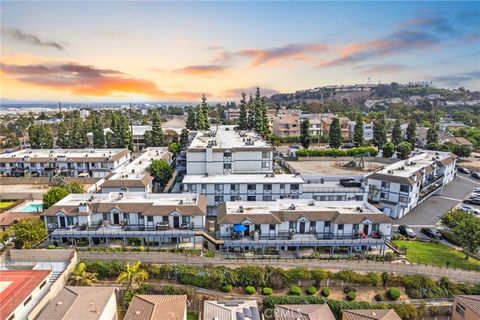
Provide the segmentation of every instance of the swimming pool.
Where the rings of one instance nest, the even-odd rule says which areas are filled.
[[[15,211],[20,212],[42,212],[43,210],[43,205],[40,203],[31,202],[22,207]]]

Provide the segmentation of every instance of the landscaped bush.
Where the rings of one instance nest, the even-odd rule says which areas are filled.
[[[55,249],[58,247],[52,244],[51,244],[47,246],[47,249]]]
[[[400,297],[401,293],[399,289],[395,287],[391,287],[387,292],[388,297],[393,300],[397,300]]]
[[[272,294],[273,292],[273,290],[271,288],[265,287],[262,290],[262,294],[267,296]]]
[[[316,287],[312,286],[311,286],[309,287],[308,287],[306,291],[308,295],[314,295],[318,292],[317,291]]]
[[[349,149],[301,149],[296,152],[297,157],[350,157],[357,156],[366,152],[370,153],[370,156],[376,156],[378,152],[377,148],[371,147],[357,147]]]
[[[113,261],[86,261],[84,262],[86,266],[86,271],[92,273],[96,273],[99,280],[110,278],[116,278],[122,272],[123,272],[125,267],[122,261],[111,260]]]
[[[247,286],[245,289],[245,293],[247,294],[251,294],[250,295],[255,293],[256,291],[255,287],[251,286]]]
[[[322,289],[321,294],[322,296],[327,297],[330,295],[330,289],[326,287]]]
[[[226,293],[227,293],[231,292],[233,288],[232,285],[228,284],[230,285],[226,285],[222,286],[221,290]]]
[[[300,296],[302,293],[301,288],[297,286],[292,286],[290,289],[289,294],[291,295]]]
[[[352,292],[356,292],[356,288],[348,286],[346,286],[345,288],[344,286],[343,292],[345,293]]]
[[[352,291],[351,291],[346,294],[347,300],[351,301],[355,300],[356,296],[356,292]]]
[[[383,301],[384,299],[383,300],[383,295],[379,293],[380,294],[376,294],[374,297],[375,301]]]
[[[139,246],[138,251],[140,252],[144,252],[145,251],[145,247],[142,245],[143,246]]]

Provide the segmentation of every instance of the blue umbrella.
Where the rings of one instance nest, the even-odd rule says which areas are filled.
[[[233,229],[234,232],[243,232],[247,230],[246,226],[242,225],[234,225],[232,229]]]

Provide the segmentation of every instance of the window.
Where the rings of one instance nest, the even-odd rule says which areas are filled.
[[[247,201],[256,201],[256,196],[247,196]]]
[[[374,231],[378,232],[379,230],[379,224],[372,224],[372,231]]]
[[[23,305],[25,306],[32,300],[32,296],[30,296],[24,301]]]
[[[272,185],[270,184],[264,184],[263,186],[263,190],[266,191],[272,191]]]
[[[47,280],[43,281],[39,287],[39,289],[41,289],[46,285],[46,281]]]
[[[223,184],[215,184],[214,186],[214,190],[217,191],[223,191]]]
[[[382,181],[381,186],[383,188],[389,188],[390,186],[390,182],[388,182]]]
[[[205,184],[201,184],[201,188],[202,190],[206,190],[207,189],[207,185]]]
[[[190,222],[190,217],[188,216],[182,216],[182,224],[189,224]]]
[[[123,213],[124,220],[128,220],[129,218],[129,213]]]
[[[230,199],[230,201],[237,201],[237,196],[231,196]]]
[[[381,192],[380,194],[380,198],[383,199],[387,199],[387,193]]]
[[[271,231],[275,231],[275,224],[270,224],[269,227],[270,232]]]
[[[231,191],[238,191],[239,189],[239,185],[235,184],[231,184],[230,187]]]
[[[262,168],[269,168],[270,167],[268,162],[262,162]]]
[[[164,222],[168,222],[169,221],[169,217],[167,216],[162,216],[162,221]]]
[[[298,191],[299,189],[299,185],[297,184],[292,184],[290,188],[292,192],[293,191]]]
[[[408,197],[406,196],[399,196],[399,202],[408,203]]]
[[[67,217],[67,225],[69,225],[69,226],[74,224],[74,222],[73,217]]]
[[[256,189],[256,185],[254,184],[248,184],[247,186],[247,190],[250,191],[255,191]]]
[[[353,228],[351,228],[355,231],[358,231],[359,229],[359,224],[353,224]]]
[[[465,308],[461,305],[457,303],[455,310],[456,312],[462,316],[462,318],[464,317],[465,313]]]
[[[338,227],[338,231],[343,231],[344,229],[344,224],[339,224]]]
[[[272,196],[263,196],[263,201],[272,201]]]
[[[291,221],[289,224],[289,229],[295,229],[296,231],[297,226],[297,222],[295,221]]]
[[[223,166],[224,169],[231,169],[232,168],[232,164],[230,163],[224,163]]]
[[[147,222],[152,222],[153,224],[153,216],[148,216],[147,218]]]
[[[336,196],[336,201],[343,201],[344,200],[344,196]]]
[[[227,150],[227,151],[224,152],[224,157],[231,157],[231,152]]]
[[[103,213],[103,218],[104,222],[105,220],[109,220],[109,214],[107,213]]]
[[[285,184],[281,183],[283,184],[280,184],[280,189],[285,189]]]
[[[268,152],[264,151],[262,153],[262,157],[263,159],[268,158],[269,158]]]
[[[224,200],[223,196],[215,196],[215,201],[216,203],[220,203],[224,201],[223,198]]]
[[[410,189],[411,188],[407,185],[400,185],[400,192],[404,192],[408,193]]]
[[[10,320],[16,319],[15,318],[15,314],[13,314],[7,319]]]

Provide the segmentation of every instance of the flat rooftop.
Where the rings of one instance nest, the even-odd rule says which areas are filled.
[[[339,158],[336,160],[325,158],[326,159],[318,158],[305,159],[294,161],[287,161],[288,165],[294,169],[297,172],[303,176],[342,176],[346,177],[358,175],[364,175],[379,169],[387,164],[382,160],[378,160],[375,158],[364,158],[365,167],[364,169],[347,167],[344,165],[353,160],[353,157],[348,159],[346,158]]]
[[[57,161],[63,161],[65,162],[69,160],[78,161],[97,161],[107,161],[118,160],[130,152],[126,149],[24,149],[9,153],[4,153],[0,155],[0,162],[11,162],[19,160],[34,162],[43,162],[52,160]]]
[[[198,150],[203,150],[208,147],[215,149],[252,149],[259,148],[272,149],[271,145],[263,139],[256,133],[252,131],[235,131],[232,129],[236,126],[219,126],[217,131],[215,126],[212,126],[211,131],[199,131],[191,143],[188,149],[189,151],[197,149]]]
[[[224,175],[185,175],[182,182],[183,184],[204,183],[221,183],[225,184],[234,183],[289,183],[303,184],[304,180],[298,175],[290,174],[277,174],[273,175],[269,174],[228,174]]]

